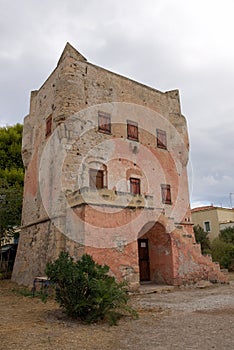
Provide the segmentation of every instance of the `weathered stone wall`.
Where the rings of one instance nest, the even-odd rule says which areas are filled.
[[[180,230],[176,229],[171,233],[173,256],[174,280],[174,285],[180,285],[193,284],[201,280],[208,280],[214,283],[220,282],[223,283],[227,282],[227,276],[220,271],[220,267],[218,263],[213,263],[211,256],[202,256],[200,245],[195,243],[191,238],[190,235],[181,235]]]
[[[147,119],[147,115],[134,117],[134,109],[130,106],[130,119],[138,121],[139,125],[143,132],[139,134],[144,134],[144,130],[151,130],[146,135],[142,135],[142,144],[146,145],[151,148],[154,152],[158,152],[157,157],[160,158],[160,151],[155,149],[155,136],[153,141],[152,139],[158,126],[166,119],[176,128],[187,145],[187,132],[185,119],[180,115],[180,107],[178,91],[163,93],[107,71],[84,61],[79,61],[73,51],[70,48],[62,57],[60,64],[39,90],[32,93],[31,101],[30,116],[25,119],[23,150],[23,158],[27,168],[25,186],[26,191],[23,216],[23,225],[25,220],[29,222],[25,215],[33,222],[37,218],[43,216],[43,212],[38,191],[38,177],[41,155],[47,141],[45,137],[45,122],[47,117],[52,114],[53,118],[53,129],[62,121],[63,121],[85,108],[102,103],[119,102],[125,102],[134,103],[149,108],[163,116],[163,120],[158,119],[152,126],[152,118]],[[97,132],[97,130],[91,130],[90,135],[84,134],[88,140],[85,148],[84,142],[79,142],[79,151],[77,163],[79,164],[79,158],[82,161],[85,154],[96,145],[98,145],[106,136]],[[119,115],[118,120],[122,125],[113,125],[112,138],[126,138],[126,127],[123,131],[123,125],[126,124],[126,119]],[[172,157],[169,153],[162,152],[160,162],[164,162],[163,167],[167,164],[168,169],[165,168],[165,174],[170,174],[170,169],[171,163],[165,156]],[[187,158],[186,152],[182,152],[185,158],[181,173],[186,170]],[[183,192],[188,202],[187,187]],[[81,129],[85,123],[81,121]],[[92,122],[97,125],[96,121]]]
[[[135,289],[139,283],[139,269],[137,239],[145,234],[150,241],[151,275],[153,281],[172,283],[181,283],[192,278],[193,271],[198,271],[199,249],[194,250],[192,263],[188,252],[193,250],[194,236],[191,224],[187,176],[188,148],[188,137],[185,117],[181,116],[179,93],[175,90],[164,93],[128,79],[91,64],[68,44],[63,53],[56,68],[38,91],[33,91],[31,95],[30,114],[25,118],[22,153],[25,167],[25,182],[22,221],[23,228],[12,279],[20,283],[31,284],[36,275],[43,274],[46,262],[55,259],[61,250],[66,250],[77,259],[85,252],[91,253],[97,262],[109,264],[112,274],[119,279],[126,278]],[[97,191],[89,191],[89,168],[102,169],[104,173],[104,189]],[[98,112],[108,113],[111,117],[111,134],[98,132]],[[127,119],[138,123],[139,141],[127,140]],[[156,129],[165,130],[167,137],[167,148],[163,149],[157,148]],[[172,204],[162,204],[161,184],[170,184]],[[130,177],[139,178],[141,182],[141,194],[134,196],[130,194]],[[160,263],[155,262],[158,256],[155,251],[164,245],[165,236],[171,239],[166,255],[161,255]],[[158,222],[162,224],[166,236],[155,230],[153,235],[149,229]],[[46,121],[52,116],[52,134],[46,138]],[[172,232],[178,232],[174,242]],[[149,232],[143,231],[146,226]]]

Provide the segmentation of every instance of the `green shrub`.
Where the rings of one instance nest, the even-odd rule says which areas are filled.
[[[228,268],[226,269],[232,270],[234,266],[234,246],[232,243],[228,243],[219,238],[217,238],[213,240],[211,245],[212,257],[213,260],[219,262],[220,266],[223,268]]]
[[[193,229],[194,229],[195,238],[197,243],[200,243],[201,247],[202,254],[207,254],[211,253],[210,246],[211,244],[208,235],[209,233],[204,231],[204,229],[199,225],[195,225]]]
[[[125,314],[137,316],[137,312],[128,305],[128,295],[125,283],[117,283],[114,278],[108,275],[109,269],[108,265],[102,266],[94,262],[91,256],[84,254],[80,260],[76,262],[70,257],[68,253],[62,252],[59,257],[55,262],[47,264],[46,273],[50,280],[56,284],[56,299],[64,311],[70,316],[74,318],[78,318],[87,323],[95,322],[100,320],[107,319],[110,324],[116,324],[119,318]]]
[[[231,243],[234,244],[234,227],[228,227],[220,231],[219,238],[225,242],[227,243]]]

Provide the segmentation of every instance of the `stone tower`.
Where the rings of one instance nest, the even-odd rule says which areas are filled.
[[[12,279],[20,284],[31,285],[35,277],[43,275],[46,263],[56,259],[62,250],[68,251],[76,260],[84,253],[90,253],[98,263],[109,265],[111,273],[119,280],[124,279],[128,280],[132,289],[137,288],[141,281],[151,281],[155,283],[177,285],[194,282],[200,279],[224,281],[218,265],[213,263],[210,259],[201,255],[200,246],[195,243],[189,201],[187,174],[188,151],[189,147],[186,120],[181,113],[179,94],[177,90],[162,92],[96,66],[90,63],[68,43],[63,52],[57,66],[39,90],[31,92],[30,114],[25,117],[22,152],[25,169],[25,183],[21,235]]]

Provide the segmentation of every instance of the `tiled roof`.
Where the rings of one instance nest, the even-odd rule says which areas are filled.
[[[234,211],[234,208],[225,208],[217,206],[210,205],[208,206],[203,206],[191,209],[191,211],[192,213],[200,211],[215,210],[213,209],[229,210]]]
[[[210,210],[218,208],[219,207],[216,207],[211,205],[209,206],[203,206],[195,208],[192,209],[191,212],[203,211]]]

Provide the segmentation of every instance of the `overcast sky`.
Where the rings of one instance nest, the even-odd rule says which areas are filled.
[[[190,137],[190,160],[189,171],[191,200],[192,206],[207,204],[230,206],[230,200],[234,203],[234,179],[234,48],[233,40],[234,34],[234,0],[121,0],[22,0],[16,1],[0,0],[0,125],[12,125],[23,120],[29,109],[30,90],[37,90],[55,67],[65,45],[68,41],[91,62],[98,65],[163,91],[179,88],[181,97],[182,111],[187,118]]]

